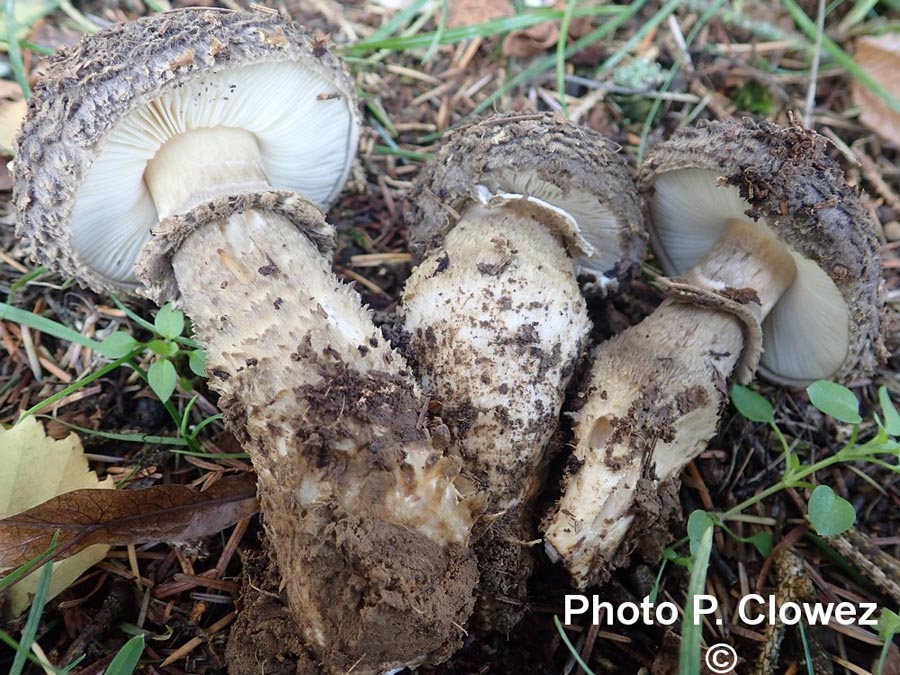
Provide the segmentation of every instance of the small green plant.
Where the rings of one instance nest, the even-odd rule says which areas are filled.
[[[881,613],[878,624],[879,634],[883,641],[883,645],[879,660],[875,671],[875,675],[882,675],[889,651],[894,638],[900,631],[900,616],[896,613],[888,609],[884,608]]]
[[[181,435],[179,439],[164,437],[157,438],[136,434],[107,434],[72,426],[79,431],[131,442],[152,442],[187,446],[187,450],[173,451],[198,456],[207,456],[197,439],[201,430],[214,421],[221,419],[221,415],[215,415],[207,418],[190,430],[190,413],[196,401],[196,396],[180,411],[172,404],[171,395],[162,396],[173,383],[168,366],[158,367],[152,382],[149,370],[143,370],[137,359],[147,348],[160,356],[158,362],[164,360],[174,367],[172,360],[186,356],[189,369],[197,376],[204,376],[205,356],[198,343],[184,336],[184,317],[181,312],[168,308],[160,310],[154,323],[150,323],[114,298],[117,305],[135,324],[152,333],[154,337],[146,342],[139,341],[124,331],[117,331],[100,342],[56,321],[0,301],[0,319],[15,322],[67,342],[78,344],[112,360],[24,411],[20,417],[32,416],[122,366],[130,367],[149,385],[160,398],[166,410],[177,426]],[[189,390],[192,386],[192,378],[181,376],[182,389]]]
[[[183,337],[185,326],[184,314],[167,303],[158,312],[152,325],[142,322],[144,326],[152,330],[157,336],[143,343],[123,331],[118,331],[108,336],[101,344],[109,355],[118,358],[148,349],[160,357],[151,364],[147,372],[149,386],[164,404],[170,399],[179,381],[179,377],[175,362],[180,356],[187,356],[189,369],[197,376],[204,376],[205,368],[205,356],[199,346]],[[190,379],[181,377],[182,388],[190,388]]]
[[[690,567],[691,577],[686,607],[692,607],[694,593],[704,589],[709,552],[703,545],[716,525],[735,537],[725,523],[732,520],[739,520],[744,511],[772,495],[788,488],[813,488],[807,506],[808,519],[819,535],[826,536],[838,535],[850,529],[856,521],[856,514],[851,503],[839,496],[827,485],[814,486],[807,479],[817,472],[839,463],[869,462],[900,474],[900,444],[893,437],[900,435],[900,417],[884,386],[880,388],[878,396],[885,422],[875,415],[878,432],[871,440],[861,444],[857,442],[860,422],[859,401],[850,389],[832,382],[818,381],[806,388],[810,401],[817,409],[839,421],[854,425],[850,440],[834,454],[809,465],[803,465],[790,447],[775,420],[775,410],[769,401],[750,389],[737,385],[732,388],[731,399],[737,410],[749,420],[768,424],[774,431],[782,446],[785,456],[785,473],[780,481],[723,513],[708,513],[700,510],[692,512],[688,524],[688,540],[691,545],[691,558],[686,560],[670,554],[666,559]],[[699,672],[700,627],[692,624],[686,612],[682,637],[679,671],[684,674]],[[771,553],[773,541],[771,533],[759,533],[751,538],[737,538],[752,544],[764,555]],[[885,625],[892,627],[891,637],[900,627],[899,622],[891,623],[889,614]],[[684,539],[671,548],[684,544]]]
[[[876,414],[874,419],[878,433],[866,443],[858,443],[859,426],[862,421],[859,411],[859,402],[853,392],[840,384],[818,380],[806,389],[812,406],[837,420],[854,426],[848,443],[835,453],[810,465],[803,465],[791,449],[775,421],[773,406],[763,397],[748,388],[736,385],[732,388],[731,399],[739,413],[751,421],[767,423],[777,435],[785,454],[785,473],[780,481],[720,516],[722,520],[734,519],[746,509],[773,494],[788,488],[816,488],[806,479],[817,472],[836,464],[867,462],[900,474],[900,445],[895,438],[900,435],[900,417],[884,386],[878,392],[884,421]],[[848,511],[850,504],[829,490],[814,490],[810,500],[810,520],[821,534],[833,535],[847,530],[854,522]],[[818,530],[817,522],[829,532]],[[837,532],[831,530],[838,526],[842,526]]]

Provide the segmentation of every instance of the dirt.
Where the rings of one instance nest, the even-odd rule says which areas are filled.
[[[287,594],[308,594],[304,603],[319,610],[317,615],[294,616],[302,625],[311,621],[330,639],[325,649],[319,648],[323,665],[309,672],[347,672],[355,665],[354,673],[378,673],[397,663],[398,656],[407,662],[419,659],[438,663],[451,655],[457,648],[463,635],[459,624],[472,610],[477,572],[470,554],[461,547],[441,547],[415,531],[364,516],[351,514],[333,505],[300,510],[292,519],[265,518],[265,526],[274,542],[291,536],[297,547],[281,559],[291,570],[302,570],[302,574],[284,575]],[[238,644],[233,650],[247,652],[238,633],[233,634]],[[271,514],[276,504],[263,502]],[[310,580],[303,584],[297,576]]]
[[[246,552],[242,558],[244,572],[242,581],[241,604],[232,632],[236,639],[229,640],[226,653],[231,675],[305,675],[317,672],[314,658],[308,651],[298,633],[296,623],[280,591],[280,575],[267,550],[253,550]]]
[[[457,649],[463,634],[459,628],[472,610],[477,572],[471,552],[459,545],[442,545],[414,529],[414,523],[392,523],[387,504],[405,460],[404,447],[425,441],[418,424],[417,400],[401,377],[375,372],[362,376],[331,357],[306,353],[296,367],[307,368],[314,362],[326,376],[321,384],[298,386],[293,395],[309,413],[301,419],[279,420],[272,404],[269,429],[276,430],[289,424],[295,435],[294,451],[307,459],[292,467],[278,460],[274,473],[260,482],[265,526],[282,567],[285,588],[295,619],[320,660],[319,671],[373,673],[415,661],[440,662]],[[319,473],[319,484],[332,490],[312,504],[300,504],[282,485],[299,485],[304,464]],[[334,451],[369,426],[385,432],[370,440],[356,457]],[[239,429],[246,416],[237,406],[242,397],[223,396],[220,405]],[[272,448],[271,438],[247,438],[243,447]],[[246,651],[239,636],[232,652]],[[243,660],[256,659],[255,653],[248,653]]]

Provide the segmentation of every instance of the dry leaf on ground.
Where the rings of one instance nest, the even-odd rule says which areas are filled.
[[[0,565],[8,567],[19,566],[41,554],[49,547],[53,534],[58,531],[58,543],[61,554],[66,555],[97,543],[117,545],[186,540],[212,535],[258,511],[255,480],[249,473],[222,478],[202,493],[181,485],[164,485],[135,490],[77,490],[56,496],[31,509],[0,520]]]
[[[511,3],[507,0],[448,0],[448,16],[447,25],[451,28],[467,26],[483,23],[506,17],[512,16],[514,12]]]
[[[94,492],[106,492],[115,487],[111,477],[101,482],[90,468],[77,435],[73,434],[62,440],[55,440],[46,436],[41,423],[29,416],[10,429],[0,429],[0,514],[13,514],[30,508],[60,494],[81,488],[94,488]],[[99,545],[86,548],[76,555],[62,561],[53,563],[50,591],[51,598],[73,583],[86,570],[102,559],[110,547]],[[8,612],[12,616],[18,615],[28,606],[37,584],[38,575],[31,575],[10,588]],[[31,559],[44,552],[49,547],[51,531]],[[17,566],[22,563],[6,563],[0,560],[0,569]]]
[[[545,52],[556,45],[559,38],[561,23],[556,21],[538,24],[529,28],[510,32],[504,40],[502,49],[505,56],[528,58]],[[593,28],[590,19],[583,17],[572,19],[570,23],[567,38],[577,39],[589,33]],[[566,8],[566,2],[559,0],[547,5],[563,12]],[[589,60],[596,60],[596,48],[590,48],[587,55]],[[584,58],[585,54],[580,52],[580,58]]]
[[[867,74],[895,97],[900,98],[900,33],[894,33],[876,37],[863,37],[857,43],[855,61]],[[867,126],[895,144],[900,145],[900,112],[893,110],[882,98],[854,80],[852,84],[853,101],[860,109],[860,120]]]
[[[534,56],[543,52],[555,45],[559,36],[559,25],[555,23],[542,23],[524,30],[512,31],[503,42],[503,55],[523,58]]]
[[[13,182],[12,176],[7,167],[8,158],[12,157],[12,151],[13,139],[20,127],[26,111],[27,104],[22,96],[22,92],[18,84],[4,80],[0,80],[0,190],[10,190]]]

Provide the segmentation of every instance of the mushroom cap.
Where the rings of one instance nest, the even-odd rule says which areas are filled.
[[[646,234],[638,195],[627,165],[610,146],[609,141],[593,130],[563,121],[553,113],[513,114],[492,116],[451,132],[435,156],[418,176],[411,189],[406,217],[410,230],[410,244],[415,254],[420,257],[442,243],[444,235],[455,226],[458,216],[469,203],[483,201],[479,185],[494,193],[512,193],[536,198],[570,214],[580,228],[580,239],[594,248],[590,255],[580,255],[582,247],[577,240],[570,241],[570,251],[578,260],[581,273],[593,276],[597,280],[621,277],[639,264],[646,250]]]
[[[336,198],[350,169],[360,132],[352,80],[338,59],[326,50],[323,43],[275,13],[194,8],[169,12],[118,25],[86,38],[77,46],[59,51],[28,103],[28,114],[16,142],[14,201],[19,215],[17,229],[38,260],[102,292],[133,292],[137,285],[132,266],[158,220],[154,204],[143,179],[147,163],[167,140],[183,132],[201,128],[242,128],[255,135],[266,177],[272,189],[298,192],[323,209]]]
[[[666,275],[682,275],[702,259],[732,220],[751,221],[769,229],[792,253],[797,269],[795,280],[763,322],[763,352],[759,370],[765,377],[778,383],[801,386],[818,379],[846,380],[869,375],[886,355],[882,333],[885,311],[882,274],[875,229],[858,195],[846,182],[838,163],[826,155],[827,140],[812,131],[746,119],[740,121],[702,122],[696,128],[684,129],[656,147],[640,169],[638,184],[646,199],[651,245]]]

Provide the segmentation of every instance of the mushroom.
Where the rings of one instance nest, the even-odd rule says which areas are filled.
[[[334,234],[318,207],[328,205],[340,191],[355,153],[358,125],[352,81],[326,47],[274,13],[197,9],[172,12],[113,27],[88,38],[55,60],[29,102],[29,115],[17,140],[15,202],[19,215],[18,232],[31,243],[35,257],[99,291],[132,291],[138,288],[158,302],[175,300],[193,320],[196,337],[206,349],[210,386],[218,392],[226,423],[250,455],[257,472],[264,519],[293,616],[318,665],[313,672],[371,673],[443,659],[458,646],[472,605],[477,569],[466,544],[476,502],[462,500],[458,487],[460,463],[432,445],[424,412],[426,403],[402,358],[388,346],[355,292],[338,281],[329,267]]]
[[[481,626],[507,632],[523,613],[535,531],[531,519],[534,500],[543,484],[545,449],[554,433],[569,380],[586,346],[591,324],[575,273],[580,271],[598,285],[608,286],[638,263],[646,247],[637,192],[626,166],[598,133],[558,120],[550,113],[494,116],[453,133],[412,187],[408,220],[412,245],[421,260],[408,281],[402,299],[401,318],[423,387],[443,405],[442,418],[450,427],[453,445],[488,501],[479,539],[474,544],[481,575],[476,617]]]
[[[881,272],[873,226],[858,196],[846,183],[837,164],[825,155],[826,139],[803,129],[746,120],[714,123],[682,131],[658,147],[641,168],[639,183],[649,206],[651,241],[663,270],[679,277],[666,284],[669,296],[651,316],[597,348],[583,406],[576,416],[574,463],[555,511],[545,522],[545,547],[552,558],[563,560],[578,587],[600,582],[638,546],[647,557],[657,557],[668,540],[666,514],[678,502],[674,489],[680,470],[703,450],[716,431],[732,379],[745,384],[758,368],[769,379],[798,386],[820,378],[845,379],[870,373],[884,353],[881,337]]]

